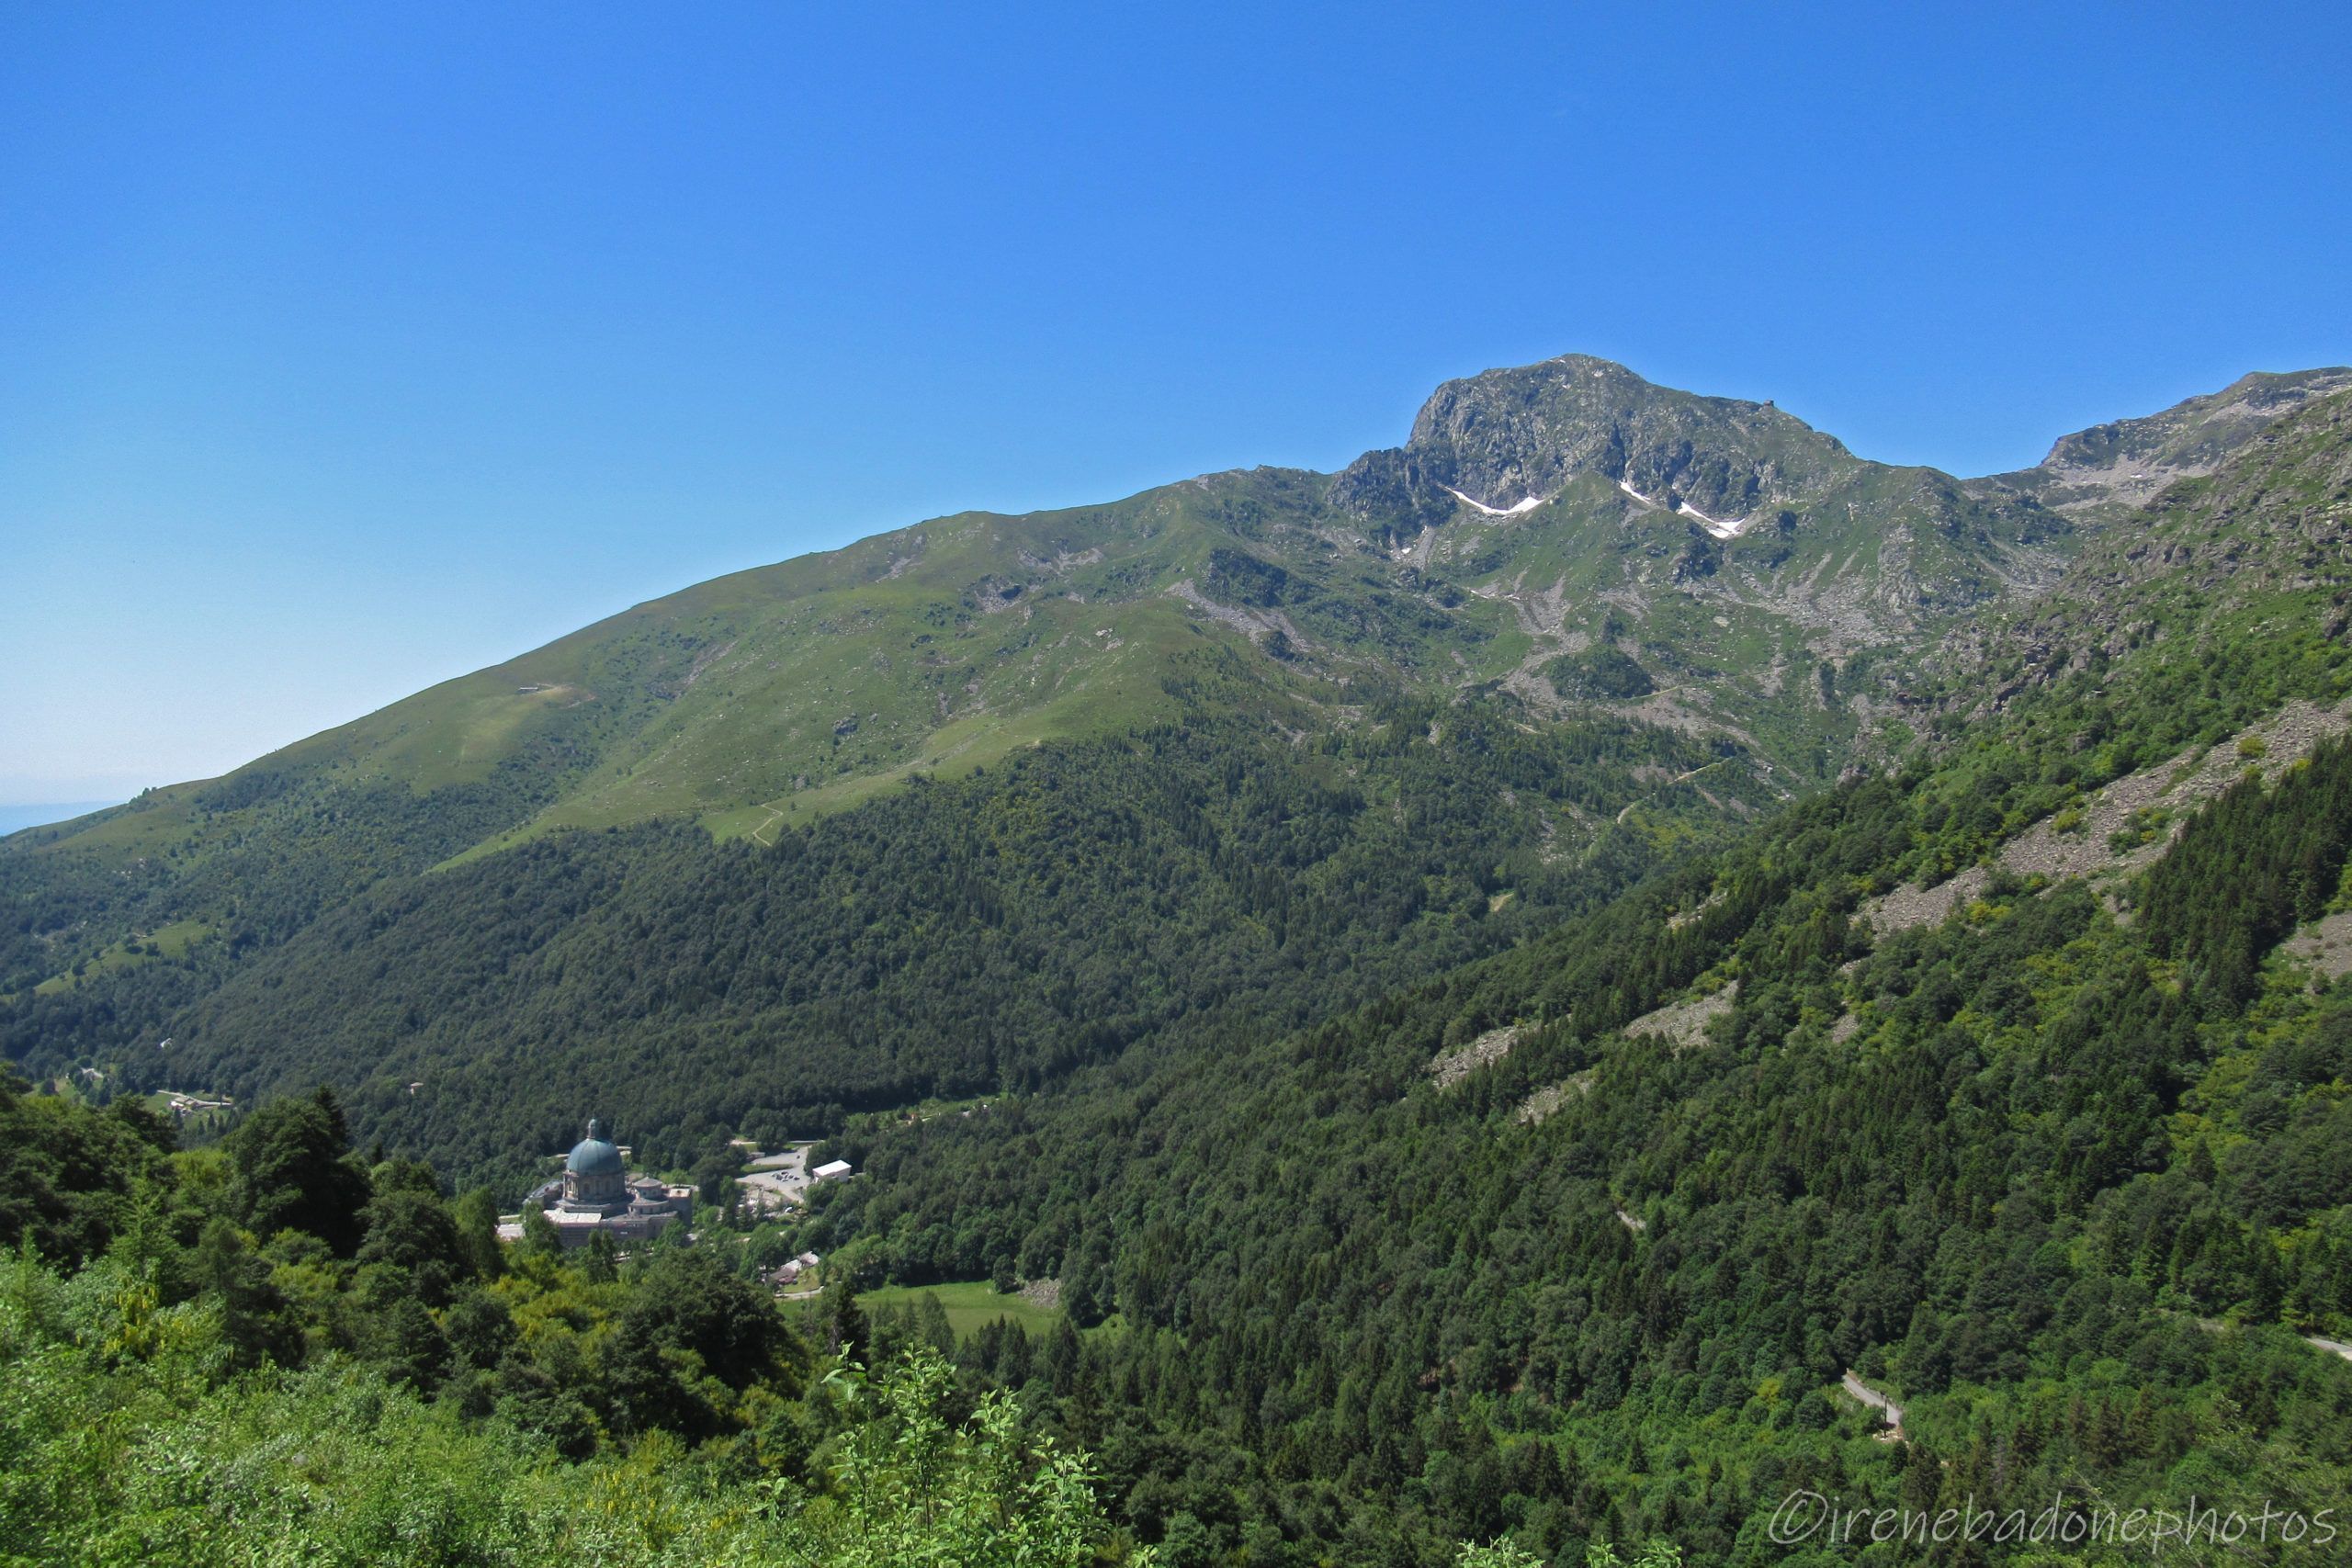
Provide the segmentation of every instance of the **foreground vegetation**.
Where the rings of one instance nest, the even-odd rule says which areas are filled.
[[[1179,1526],[1157,1551],[1105,1515],[1102,1478],[1061,1414],[1099,1404],[1106,1369],[1063,1317],[1000,1315],[960,1340],[935,1294],[862,1307],[841,1290],[798,1327],[725,1261],[741,1249],[661,1244],[625,1262],[602,1245],[566,1257],[542,1231],[502,1247],[481,1190],[445,1202],[425,1168],[399,1161],[365,1168],[347,1147],[333,1096],[266,1103],[220,1148],[178,1152],[166,1124],[132,1101],[98,1111],[0,1079],[0,1136],[10,1197],[0,1224],[0,1563],[527,1564],[560,1556],[618,1564],[821,1564],[831,1568],[1066,1568],[1198,1561],[1200,1534]],[[1516,1549],[1464,1547],[1465,1564],[1523,1564]]]
[[[130,1101],[98,1113],[8,1084],[0,1109],[11,1201],[0,1217],[10,1248],[0,1275],[0,1562],[532,1563],[558,1555],[614,1563],[1069,1564],[1148,1560],[1106,1526],[1084,1456],[1027,1428],[1014,1398],[956,1367],[903,1311],[868,1322],[846,1303],[813,1339],[791,1330],[763,1291],[725,1270],[710,1251],[668,1247],[617,1267],[609,1253],[500,1247],[480,1193],[446,1204],[423,1168],[394,1162],[365,1169],[345,1146],[332,1099],[269,1103],[221,1149],[173,1153],[167,1128]],[[1075,1343],[1046,1347],[1039,1362],[1068,1378]]]
[[[1447,1540],[1512,1532],[1547,1554],[1597,1537],[1670,1534],[1705,1561],[1776,1561],[1760,1533],[1778,1497],[1802,1487],[1881,1508],[2036,1493],[2131,1500],[2263,1494],[2312,1514],[2352,1518],[2352,1362],[2297,1336],[2352,1338],[2352,986],[2273,958],[2243,1004],[2172,957],[2221,910],[2291,898],[2300,865],[2338,887],[2352,751],[2339,743],[2271,792],[2252,785],[2196,821],[2153,888],[2194,894],[2122,926],[2083,886],[2001,884],[1946,923],[1870,942],[1852,915],[1912,836],[1914,801],[1898,784],[1866,784],[1807,807],[1747,852],[1453,978],[1228,1061],[1194,1063],[1138,1087],[1102,1078],[996,1124],[883,1129],[851,1147],[878,1179],[827,1197],[837,1269],[912,1280],[955,1275],[1002,1247],[1024,1274],[1059,1274],[1079,1323],[1115,1309],[1126,1327],[1102,1346],[1118,1397],[1085,1430],[1138,1516],[1220,1519],[1220,1550],[1247,1551],[1249,1522],[1269,1510],[1287,1535],[1428,1562]],[[1691,982],[1739,989],[1695,1045],[1617,1032]],[[1422,1070],[1446,1046],[1516,1023],[1510,1054],[1447,1090]],[[1877,1418],[1839,1390],[1849,1369],[1903,1405],[1905,1443],[1871,1441]]]
[[[1780,1560],[1765,1531],[1777,1498],[1802,1489],[1882,1509],[2045,1492],[2151,1506],[2194,1492],[2352,1518],[2352,1364],[2298,1336],[2352,1337],[2352,981],[2316,985],[2301,963],[2212,941],[2215,931],[2286,928],[2343,890],[2352,745],[2333,742],[2267,786],[2243,784],[2193,820],[2121,924],[2080,885],[1997,884],[1946,922],[1869,941],[1858,902],[1918,857],[1934,778],[1861,783],[1806,806],[1712,869],[1677,873],[1540,941],[1334,1022],[1132,1085],[1085,1075],[1065,1094],[861,1134],[865,1179],[822,1188],[809,1221],[632,1258],[498,1246],[486,1190],[448,1201],[425,1166],[357,1157],[331,1094],[266,1102],[221,1144],[191,1151],[135,1100],[100,1110],[13,1084],[0,1108],[0,1225],[15,1249],[0,1295],[4,1530],[20,1562],[509,1562],[571,1549],[616,1562],[1098,1562],[1155,1551],[1163,1563],[1450,1561],[1469,1540],[1492,1562],[1562,1560],[1660,1539],[1703,1562]],[[1063,1313],[956,1323],[965,1295],[854,1288],[989,1273],[1063,1280]],[[769,1256],[821,1236],[834,1289],[794,1326],[747,1274]],[[1618,1032],[1657,1000],[1736,980],[1736,998],[1696,1045]],[[1515,1023],[1510,1053],[1442,1089],[1421,1071],[1432,1055]],[[1901,1404],[1904,1442],[1838,1390],[1849,1370]],[[1540,1122],[1523,1108],[1566,1083]]]

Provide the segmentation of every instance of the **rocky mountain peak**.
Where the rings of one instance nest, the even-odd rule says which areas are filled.
[[[1768,403],[1703,397],[1655,385],[1613,361],[1571,354],[1526,367],[1493,370],[1442,384],[1420,409],[1405,446],[1369,453],[1335,479],[1332,502],[1360,516],[1405,513],[1423,522],[1441,521],[1462,504],[1499,511],[1550,499],[1573,479],[1592,473],[1647,498],[1671,497],[1713,516],[1745,516],[1758,506],[1812,492],[1849,473],[1857,463],[1840,443]]]

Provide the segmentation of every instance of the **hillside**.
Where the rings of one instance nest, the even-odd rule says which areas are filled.
[[[175,1083],[260,1100],[327,1079],[389,1156],[370,1176],[324,1140],[364,1213],[333,1213],[349,1264],[295,1235],[244,1253],[225,1219],[164,1247],[122,1190],[17,1205],[44,1245],[199,1259],[239,1355],[293,1362],[303,1335],[382,1380],[435,1390],[446,1451],[495,1439],[549,1465],[658,1428],[694,1442],[718,1483],[802,1466],[836,1417],[703,1377],[639,1283],[529,1261],[514,1284],[444,1281],[516,1301],[522,1349],[499,1351],[494,1314],[417,1306],[378,1259],[435,1230],[414,1156],[513,1196],[586,1109],[614,1109],[648,1163],[724,1174],[733,1135],[816,1134],[860,1170],[786,1227],[709,1228],[740,1260],[823,1252],[840,1348],[858,1347],[857,1290],[1025,1281],[1060,1314],[1050,1333],[877,1324],[875,1346],[952,1350],[962,1397],[1012,1396],[1022,1429],[1098,1455],[1106,1526],[1189,1562],[1442,1562],[1504,1534],[1557,1562],[1595,1542],[1670,1539],[1695,1562],[1784,1561],[1766,1525],[1791,1493],[1930,1513],[2022,1496],[2122,1510],[2199,1499],[2352,1520],[2352,389],[2301,399],[2143,505],[2110,513],[1865,463],[1770,408],[1686,398],[1573,359],[1444,388],[1404,446],[1333,476],[1232,475],[1127,502],[1116,550],[1051,533],[932,633],[889,621],[888,594],[932,592],[905,540],[772,570],[798,592],[712,584],[698,614],[799,631],[827,617],[837,658],[873,625],[1037,658],[1022,743],[893,774],[885,742],[924,749],[956,725],[826,727],[856,757],[825,784],[740,805],[710,764],[751,673],[649,608],[575,638],[577,684],[444,776],[411,786],[447,687],[181,799],[8,841],[12,976],[6,1054],[70,1092],[10,1113],[77,1125],[82,1174],[147,1123],[61,1102]],[[325,1099],[279,1099],[193,1156],[198,1202],[259,1213],[258,1155],[299,1119],[343,1115]],[[704,806],[613,807],[641,773],[660,791],[716,778]],[[1781,663],[1731,659],[1692,627],[1775,639]],[[877,641],[856,677],[896,691],[909,668]],[[1707,506],[1744,494],[1774,517],[1768,535]],[[2229,1544],[2186,1542],[2182,1561],[2240,1561]],[[301,1382],[254,1393],[309,1410]]]
[[[1210,1517],[1231,1493],[1297,1541],[1362,1560],[1438,1561],[1443,1540],[1510,1531],[1543,1553],[1662,1533],[1702,1562],[1781,1561],[1763,1522],[1793,1488],[1863,1507],[1962,1508],[1996,1497],[2256,1507],[2247,1485],[2307,1519],[2346,1517],[2352,1337],[2352,671],[2342,532],[2352,524],[2352,393],[2301,409],[2073,567],[2045,614],[2012,624],[2026,679],[1896,774],[1853,779],[1521,946],[1311,1028],[1209,1052],[1091,1071],[984,1121],[861,1120],[828,1147],[869,1173],[829,1200],[818,1223],[839,1264],[908,1281],[1009,1271],[1056,1277],[1077,1315],[1118,1314],[1126,1329],[1106,1359],[1123,1403],[1081,1423],[1139,1516]],[[2235,1561],[2225,1542],[2183,1542],[2185,1561]]]
[[[1658,389],[1616,365],[1574,355],[1447,384],[1430,398],[1404,448],[1371,453],[1335,477],[1273,468],[1205,476],[1106,505],[1013,517],[964,513],[684,590],[273,754],[220,780],[176,786],[36,838],[126,863],[164,852],[184,863],[233,855],[252,838],[300,839],[300,817],[328,808],[443,858],[557,828],[689,816],[724,837],[835,809],[917,772],[956,773],[1046,738],[1104,733],[1171,712],[1162,688],[1170,661],[1201,640],[1256,655],[1263,676],[1302,690],[1368,678],[1434,692],[1501,682],[1541,708],[1566,713],[1546,667],[1611,644],[1668,694],[1632,717],[1759,739],[1766,762],[1802,779],[1855,728],[1854,716],[1774,700],[1887,647],[1917,643],[1951,615],[2047,583],[2070,548],[2069,506],[2098,431],[2063,439],[2036,482],[2073,485],[2045,508],[2020,475],[1985,482],[1870,463],[1777,409]],[[2151,450],[2162,473],[2195,471],[2341,372],[2249,380],[2154,418],[2106,427],[2105,447]]]
[[[2049,575],[2063,525],[2028,502],[1973,501],[1948,475],[1867,464],[1784,413],[1654,387],[1620,367],[1573,356],[1441,388],[1401,452],[1370,454],[1336,478],[1273,468],[1205,476],[1106,505],[1013,517],[967,513],[692,587],[276,753],[219,781],[168,789],[48,838],[117,858],[163,851],[199,859],[255,830],[281,836],[298,807],[401,817],[386,791],[436,796],[435,850],[458,852],[551,829],[690,816],[725,837],[837,808],[917,771],[955,773],[1046,738],[1104,733],[1170,712],[1162,686],[1172,660],[1200,642],[1252,652],[1264,676],[1298,688],[1371,678],[1432,691],[1507,681],[1544,706],[1557,705],[1544,665],[1606,639],[1694,694],[1644,716],[1685,726],[1740,727],[1738,709],[1852,652],[1914,635],[1926,621]],[[1741,694],[1717,720],[1707,712],[1726,682]]]
[[[2237,448],[2278,419],[2311,400],[2352,387],[2352,367],[2336,367],[2288,374],[2251,373],[2217,393],[2193,398],[2154,415],[2113,421],[2061,437],[2037,467],[1976,481],[1979,493],[2012,491],[2077,520],[2111,521],[2153,500],[2175,480],[2211,473]]]
[[[0,1043],[30,1071],[245,1095],[323,1077],[353,1089],[364,1127],[476,1171],[569,1126],[581,1096],[636,1098],[652,1135],[687,1141],[760,1110],[796,1129],[831,1126],[844,1108],[1019,1084],[1217,1018],[1295,1019],[1504,944],[1916,738],[1924,666],[1951,632],[2030,613],[2075,557],[2106,562],[2131,531],[2078,523],[2012,486],[1869,463],[1778,409],[1658,388],[1608,362],[1571,356],[1441,387],[1401,448],[1370,454],[1334,477],[1271,468],[1202,477],[1104,506],[1013,517],[964,513],[674,593],[210,780],[4,841],[0,885],[18,915],[0,935]],[[2165,440],[2207,456],[2256,437],[2284,393],[2171,419]],[[1109,990],[1085,979],[1108,931],[1146,960]],[[639,935],[692,930],[695,942],[648,975]],[[792,955],[755,984],[733,956],[772,941]],[[1037,970],[1068,975],[1043,1021],[1020,982]],[[936,925],[949,888],[971,887],[960,936]]]

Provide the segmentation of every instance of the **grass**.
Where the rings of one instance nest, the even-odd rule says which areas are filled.
[[[968,1337],[999,1318],[1010,1318],[1033,1336],[1043,1335],[1062,1314],[1058,1309],[1046,1309],[1021,1296],[999,1294],[988,1280],[926,1285],[886,1287],[860,1294],[858,1303],[868,1314],[885,1306],[913,1307],[925,1293],[935,1295],[944,1309],[949,1325],[959,1338]]]
[[[56,995],[78,987],[84,980],[116,970],[131,968],[162,958],[175,959],[184,956],[193,943],[211,934],[211,926],[198,919],[184,919],[109,946],[86,962],[80,976],[69,971],[41,981],[33,990],[39,996]]]
[[[1043,598],[1028,622],[999,615],[961,626],[933,626],[919,612],[943,600],[936,594],[868,595],[883,604],[856,604],[849,594],[827,608],[843,629],[829,634],[819,625],[773,628],[756,660],[714,660],[691,707],[686,704],[616,750],[562,800],[529,821],[451,858],[453,866],[565,828],[597,829],[661,816],[695,818],[719,839],[754,836],[769,842],[775,830],[851,807],[920,773],[951,780],[1049,740],[1150,724],[1178,711],[1161,684],[1172,657],[1202,640],[1176,601],[1100,605]],[[952,716],[943,719],[929,659],[940,661]],[[855,729],[837,737],[833,726],[845,716],[857,719]],[[793,614],[805,622],[817,615],[805,605]]]
[[[1332,534],[1316,475],[1262,469],[1165,487],[1103,505],[1011,516],[972,513],[933,520],[834,551],[735,573],[640,604],[507,662],[433,687],[259,761],[254,776],[290,786],[231,807],[238,780],[177,786],[42,849],[122,867],[161,860],[176,874],[279,831],[310,832],[341,788],[518,788],[557,772],[542,808],[504,818],[469,847],[444,846],[451,866],[566,829],[596,829],[661,818],[695,822],[718,839],[774,836],[929,775],[949,781],[1042,743],[1139,728],[1181,716],[1196,684],[1185,666],[1217,649],[1274,693],[1314,702],[1327,682],[1367,675],[1437,691],[1501,677],[1557,641],[1590,637],[1610,611],[1600,593],[1658,572],[1661,552],[1681,547],[1687,522],[1630,507],[1608,479],[1585,473],[1536,512],[1507,520],[1457,519],[1438,533],[1426,582]],[[1677,592],[1657,580],[1628,631],[1676,652],[1656,674],[1730,687],[1756,748],[1801,778],[1819,771],[1856,725],[1813,693],[1804,628],[1734,595]],[[1279,666],[1239,630],[1173,596],[1179,582],[1214,590],[1212,562],[1236,547],[1283,562],[1295,591],[1282,599],[1308,656]],[[1747,438],[1840,476],[1870,507],[1900,511],[1919,481],[1916,472],[1866,470],[1811,436],[1770,426]],[[1528,593],[1560,585],[1563,637],[1532,639],[1510,604],[1463,590],[1516,583]],[[1825,518],[1798,534],[1788,574],[1867,544],[1881,516],[1869,526]],[[1777,543],[1758,538],[1725,549],[1725,570]]]

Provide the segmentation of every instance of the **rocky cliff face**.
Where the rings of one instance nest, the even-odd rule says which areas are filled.
[[[2346,376],[2340,391],[2279,400],[2289,412],[2255,431],[2206,473],[2170,486],[2143,510],[2142,527],[2108,532],[2086,549],[2064,585],[2075,596],[2111,606],[2143,581],[2163,579],[2219,600],[2244,601],[2322,591],[2335,600],[2331,637],[2344,626],[2343,600],[2352,590],[2352,376]]]
[[[1600,526],[1639,535],[1672,558],[1659,574],[1629,560],[1625,594],[1700,585],[1850,648],[1907,637],[1927,618],[2048,582],[2058,569],[2070,524],[2014,487],[1974,493],[1962,480],[1930,468],[1873,464],[1772,404],[1704,397],[1657,386],[1611,362],[1573,355],[1521,368],[1491,371],[1442,386],[1422,408],[1405,446],[1369,453],[1333,479],[1327,497],[1334,509],[1435,564],[1458,557],[1439,531],[1483,536],[1538,508],[1575,510]]]
[[[1579,474],[1595,474],[1667,507],[1687,507],[1725,522],[1822,492],[1863,466],[1837,441],[1768,404],[1701,397],[1653,385],[1619,365],[1581,355],[1567,355],[1528,367],[1489,372],[1442,385],[1421,409],[1405,447],[1370,452],[1334,479],[1332,504],[1363,518],[1400,510],[1431,521],[1451,514],[1465,499],[1476,507],[1497,512],[1553,497]]]
[[[2284,374],[2251,373],[2218,392],[2189,399],[2154,415],[2112,421],[2060,437],[2041,462],[2032,468],[1992,477],[1980,483],[1984,491],[2004,490],[2033,499],[2084,524],[2104,523],[2149,502],[2175,481],[2212,473],[2233,453],[2305,403],[2352,388],[2352,367],[2338,367]]]
[[[2231,389],[2237,393],[2260,380],[2303,383],[2265,401],[2281,412],[2258,425],[2208,425],[2204,438],[2230,441],[2209,471],[2174,481],[2144,507],[2116,509],[2117,523],[2090,529],[2064,575],[2048,592],[2004,606],[2002,614],[1955,626],[1931,661],[1940,676],[1940,705],[1975,717],[1996,709],[2020,692],[2126,658],[2188,672],[2200,686],[2213,680],[2212,648],[2255,650],[2278,669],[2339,660],[2352,620],[2352,380],[2324,391],[2338,373],[2317,372],[2300,378],[2250,378]],[[2192,452],[2196,423],[2183,419],[2168,433],[2128,430],[2082,445],[2071,437],[2058,444],[2061,452],[2136,444],[2143,454]],[[2198,404],[2249,403],[2224,393]]]

